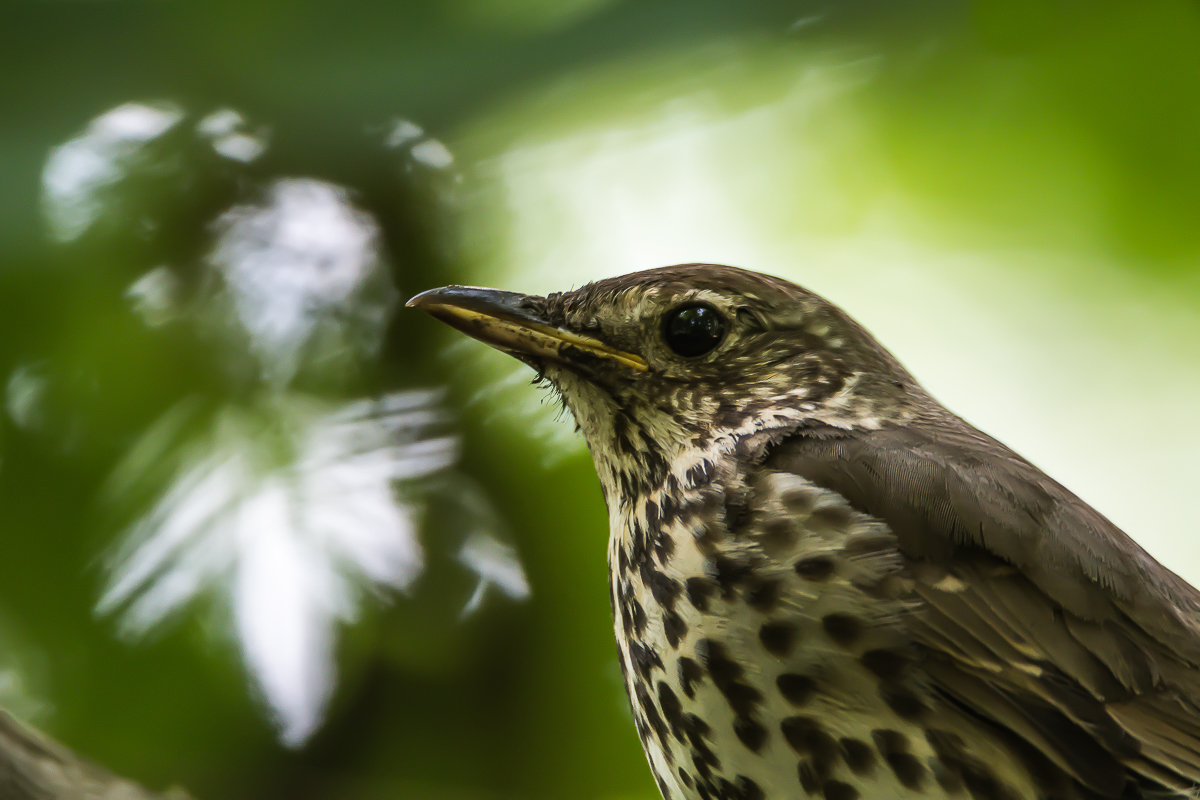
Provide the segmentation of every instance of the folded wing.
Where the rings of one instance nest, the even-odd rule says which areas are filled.
[[[925,654],[924,668],[944,698],[1006,729],[1017,745],[1042,754],[1067,774],[1102,797],[1120,797],[1128,781],[1185,793],[1200,790],[1200,593],[1158,563],[1103,516],[1007,448],[939,408],[911,426],[851,435],[832,428],[811,428],[777,446],[767,465],[791,472],[842,495],[859,510],[886,522],[898,538],[918,604],[905,623]]]

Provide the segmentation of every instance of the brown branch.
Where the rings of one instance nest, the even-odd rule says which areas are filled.
[[[4,800],[189,800],[188,795],[180,790],[172,790],[166,794],[153,793],[84,760],[63,746],[25,725],[6,712],[0,710],[0,797]]]

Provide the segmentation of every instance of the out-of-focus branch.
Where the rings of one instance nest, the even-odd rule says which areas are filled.
[[[166,795],[147,791],[134,783],[88,762],[66,748],[20,722],[6,712],[0,710],[0,797],[4,800],[190,800],[182,790],[172,790]]]

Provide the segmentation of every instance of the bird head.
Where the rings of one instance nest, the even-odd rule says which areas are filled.
[[[631,475],[654,481],[672,467],[681,468],[735,446],[739,439],[759,432],[819,424],[846,429],[872,429],[906,421],[912,415],[920,389],[901,365],[841,309],[799,286],[781,279],[727,266],[691,264],[637,272],[542,297],[474,287],[451,286],[421,293],[407,303],[531,365],[559,394],[585,436],[606,490],[635,491]]]

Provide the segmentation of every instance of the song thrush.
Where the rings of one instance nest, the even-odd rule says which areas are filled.
[[[1197,797],[1200,789],[1200,593],[1148,555],[1108,520],[1014,452],[947,411],[869,333],[833,304],[787,281],[721,265],[683,265],[627,275],[544,297],[453,285],[423,293],[408,303],[534,367],[561,396],[588,442],[610,514],[609,565],[617,644],[636,725],[661,793],[668,800],[972,798],[976,800]]]

